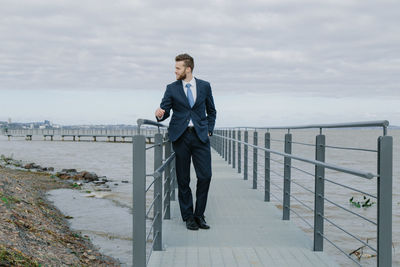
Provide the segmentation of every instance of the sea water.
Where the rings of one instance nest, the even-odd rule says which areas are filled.
[[[0,135],[0,153],[27,162],[34,162],[45,167],[54,167],[57,171],[66,168],[73,168],[95,172],[100,176],[106,176],[109,181],[107,185],[111,191],[96,191],[96,186],[86,185],[82,191],[75,191],[62,189],[49,192],[49,198],[64,214],[74,217],[70,221],[72,228],[90,237],[93,243],[104,253],[119,259],[125,265],[131,265],[132,261],[132,144],[100,141],[94,142],[84,140],[80,142],[66,141],[43,141],[42,137],[36,137],[31,141],[27,141],[22,138],[12,138],[10,142],[6,137]],[[377,139],[383,132],[377,129],[334,129],[324,131],[327,146],[362,148],[372,150],[377,150]],[[400,265],[400,257],[398,252],[400,245],[400,160],[400,130],[389,130],[388,135],[393,137],[393,247],[393,266]],[[376,247],[376,226],[357,217],[325,201],[325,216],[352,234]],[[377,152],[353,151],[331,148],[326,148],[326,162],[349,168],[377,173]],[[377,221],[376,204],[366,208],[356,208],[348,201],[352,197],[356,200],[362,200],[364,195],[327,182],[325,182],[325,197],[330,200],[373,221]],[[326,169],[326,178],[358,189],[376,196],[377,185],[376,178],[370,180]],[[279,176],[283,174],[282,156],[272,155],[271,169],[275,172],[271,174],[271,202],[279,208],[281,207],[283,179]],[[362,244],[325,221],[325,235],[347,253],[359,248]],[[292,130],[292,138],[294,142],[309,144],[314,144],[318,130]],[[314,195],[292,183],[291,193],[310,208],[314,207]],[[313,191],[314,187],[314,177],[292,168],[292,180]],[[340,265],[347,266],[353,264],[340,252],[325,240],[324,248]],[[291,207],[313,226],[313,212],[292,198]],[[315,157],[314,147],[293,143],[292,154],[307,157],[311,159]],[[285,131],[271,131],[271,148],[282,151]],[[264,151],[258,150],[258,190],[263,190]],[[313,230],[292,212],[291,219],[313,239]],[[312,165],[293,160],[292,165],[312,174],[315,170]],[[151,149],[147,153],[147,172],[152,173],[153,159]],[[252,164],[253,150],[249,147],[249,184],[252,179]],[[366,266],[376,266],[376,259],[362,258],[360,263]],[[258,131],[259,146],[264,146],[264,131]],[[365,249],[364,254],[375,254],[372,250]],[[253,132],[249,131],[249,139],[252,143]],[[146,201],[151,202],[151,191]],[[371,197],[371,201],[377,201]]]

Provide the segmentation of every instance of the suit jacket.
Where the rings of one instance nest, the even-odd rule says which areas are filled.
[[[205,144],[208,140],[208,134],[212,135],[214,129],[216,117],[216,111],[212,94],[211,86],[208,82],[195,78],[196,82],[196,94],[197,92],[196,100],[192,109],[190,106],[185,92],[183,88],[183,84],[181,80],[176,81],[168,85],[165,92],[162,100],[160,106],[165,111],[164,116],[160,119],[157,118],[157,121],[162,121],[169,117],[171,108],[173,111],[169,126],[169,139],[173,142],[175,141],[184,133],[188,126],[190,120],[191,118],[198,137]]]

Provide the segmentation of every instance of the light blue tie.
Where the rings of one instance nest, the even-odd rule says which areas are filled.
[[[192,92],[190,88],[191,86],[192,85],[188,83],[187,85],[186,83],[187,92],[187,96],[189,103],[190,107],[192,108],[194,104],[194,100]]]

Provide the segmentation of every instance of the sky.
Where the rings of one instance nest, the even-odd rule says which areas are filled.
[[[195,58],[194,76],[211,82],[217,112],[217,126],[278,126],[363,121],[389,120],[392,125],[400,125],[400,1],[308,0],[258,0],[246,1],[212,0],[192,1],[172,0],[168,1],[154,0],[75,1],[51,0],[0,0],[0,120],[26,121],[42,121],[46,119],[58,124],[135,124],[138,118],[152,119],[167,85],[175,80],[174,59],[177,54],[188,53]]]

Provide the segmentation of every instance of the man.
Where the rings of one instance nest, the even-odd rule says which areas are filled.
[[[155,114],[158,121],[162,121],[169,117],[171,108],[173,112],[169,126],[169,138],[172,142],[176,157],[176,169],[178,188],[178,195],[182,219],[186,222],[186,226],[188,230],[209,229],[204,217],[211,177],[211,157],[209,136],[213,133],[216,117],[216,112],[210,84],[207,82],[193,77],[194,60],[189,54],[183,54],[176,56],[175,73],[177,81],[168,84],[159,108],[156,110]],[[193,209],[193,199],[190,187],[190,165],[192,159],[197,176],[196,199],[195,209]]]

